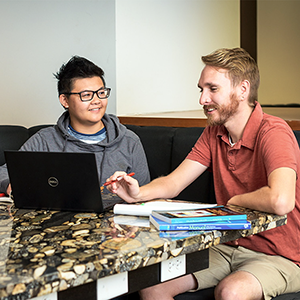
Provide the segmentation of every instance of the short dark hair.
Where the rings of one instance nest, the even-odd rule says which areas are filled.
[[[54,76],[58,80],[57,85],[59,95],[66,93],[70,93],[73,87],[73,82],[77,79],[83,78],[100,77],[102,80],[105,87],[104,71],[99,67],[92,62],[83,57],[73,56],[67,63],[62,65],[59,70]]]

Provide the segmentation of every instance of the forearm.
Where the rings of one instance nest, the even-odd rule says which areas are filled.
[[[173,198],[177,196],[180,192],[188,186],[208,168],[195,161],[185,159],[173,172],[166,176],[157,178],[148,184],[144,186],[140,187],[139,194],[138,192],[139,201],[147,201],[152,199],[163,198]]]
[[[253,192],[237,195],[231,198],[228,202],[228,204],[232,204],[252,209],[276,214],[283,215],[291,211],[294,207],[295,203],[295,199],[292,195],[288,198],[284,198],[280,195],[273,192],[270,187],[266,186]]]
[[[177,196],[180,191],[176,185],[174,184],[172,180],[168,179],[168,176],[164,177],[160,177],[141,187],[140,186],[140,191],[138,197],[138,201],[146,201],[154,199],[163,198],[172,198],[176,196]]]
[[[233,204],[256,210],[268,212],[280,215],[288,214],[293,209],[295,205],[296,185],[296,173],[293,169],[287,168],[282,167],[274,170],[268,177],[268,185],[261,188],[255,191],[235,196],[231,198],[228,202],[228,204]]]
[[[116,194],[126,201],[130,203],[146,201],[161,198],[172,198],[176,196],[186,187],[205,171],[207,168],[199,163],[188,159],[186,159],[171,173],[164,177],[160,177],[141,187],[138,184],[137,180],[121,172],[115,172],[114,175],[109,178],[108,181],[113,180],[118,182],[114,182],[108,186],[109,191]],[[120,176],[123,180],[117,180]]]

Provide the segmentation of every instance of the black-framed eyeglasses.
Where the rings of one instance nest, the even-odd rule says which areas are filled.
[[[78,94],[80,97],[81,101],[85,102],[87,101],[91,101],[96,93],[99,99],[103,99],[108,98],[110,94],[111,88],[103,88],[103,87],[96,91],[92,91],[88,90],[76,93],[71,92],[69,93],[62,93],[68,95]]]

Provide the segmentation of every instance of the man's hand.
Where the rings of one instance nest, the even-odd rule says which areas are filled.
[[[115,172],[111,177],[106,180],[106,182],[111,181],[115,181],[106,187],[112,193],[116,194],[121,198],[127,202],[132,203],[137,202],[142,200],[143,199],[139,199],[140,188],[137,180],[129,176],[124,172]],[[123,179],[116,179],[120,177]]]

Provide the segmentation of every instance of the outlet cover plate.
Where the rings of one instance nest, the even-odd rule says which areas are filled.
[[[164,261],[161,262],[161,282],[163,282],[180,276],[186,274],[186,255],[180,255],[180,256]]]

